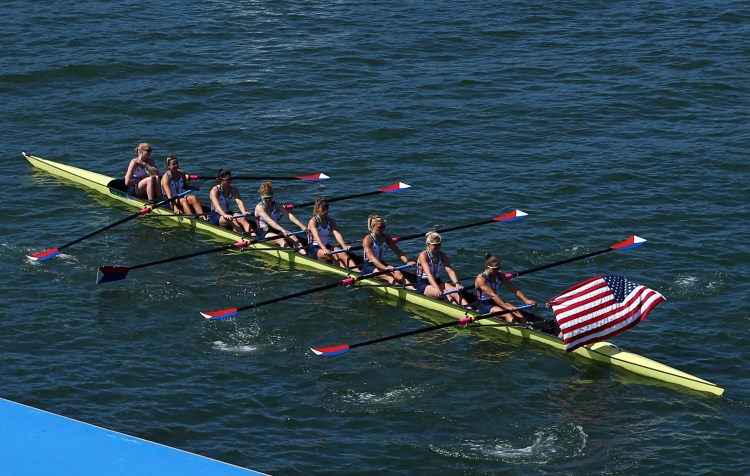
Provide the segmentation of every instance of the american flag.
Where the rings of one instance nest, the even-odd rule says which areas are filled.
[[[654,307],[665,299],[661,294],[645,286],[630,282],[623,276],[597,276],[576,285],[549,300],[547,304],[551,307],[562,332],[566,350],[570,352],[581,346],[607,339],[632,327],[641,322]]]

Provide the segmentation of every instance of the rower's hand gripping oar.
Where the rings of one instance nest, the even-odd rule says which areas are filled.
[[[443,229],[435,230],[436,232],[441,234],[447,232],[498,222],[507,222],[516,221],[525,218],[529,214],[517,209],[503,215],[497,216],[491,219],[452,227]],[[426,235],[423,233],[418,233],[399,237],[392,237],[391,240],[395,243],[412,239],[422,238]],[[364,245],[359,245],[346,250],[337,250],[332,252],[332,254],[341,253],[347,251],[354,251],[363,249]]]
[[[100,267],[98,270],[96,283],[99,284],[125,279],[131,270],[157,265],[175,261],[231,249],[242,249],[247,247],[252,244],[264,242],[281,238],[281,236],[274,236],[266,238],[255,240],[242,241],[220,247],[208,249],[184,255],[173,257],[129,267],[128,266],[108,265]],[[289,234],[296,235],[304,233],[303,231],[298,231]]]
[[[323,181],[331,178],[322,172],[316,174],[296,176],[232,176],[233,181],[234,180],[296,180],[316,182]],[[185,174],[189,180],[212,180],[216,178],[210,174]]]
[[[382,270],[367,274],[351,277],[335,282],[314,288],[283,296],[260,302],[240,307],[208,312],[201,312],[201,315],[210,320],[216,320],[225,319],[233,316],[242,311],[259,307],[265,305],[274,303],[309,294],[316,292],[341,286],[350,286],[359,281],[370,278],[382,275],[411,266],[408,263],[391,269]]]
[[[555,262],[524,270],[513,273],[506,273],[505,277],[509,279],[539,271],[572,262],[589,258],[601,254],[618,250],[628,250],[642,245],[648,241],[645,239],[634,235],[623,241],[615,244],[607,248]],[[456,292],[456,289],[443,293],[443,295],[451,294]],[[474,284],[463,288],[465,290],[474,289]]]
[[[530,305],[520,306],[520,307],[477,316],[466,316],[458,320],[404,332],[389,336],[374,339],[358,343],[341,345],[322,348],[310,348],[316,355],[323,356],[333,356],[348,352],[351,349],[358,347],[365,346],[431,331],[459,325],[467,325],[478,320],[495,317],[531,307]]]
[[[45,261],[59,255],[60,251],[66,248],[105,231],[124,223],[132,219],[149,213],[154,209],[171,202],[187,194],[192,193],[192,190],[187,190],[170,198],[145,207],[137,212],[127,216],[113,223],[92,232],[84,236],[58,247],[48,249],[44,251],[26,256],[30,259],[36,261]]]
[[[393,193],[402,192],[407,190],[412,187],[404,182],[399,182],[392,185],[374,191],[329,198],[325,198],[328,203],[355,198],[379,194],[382,193]],[[311,202],[306,202],[298,204],[290,204],[282,205],[285,209],[290,210],[312,206],[315,204],[315,200]]]

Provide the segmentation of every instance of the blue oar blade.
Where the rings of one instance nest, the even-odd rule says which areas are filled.
[[[648,241],[638,236],[634,235],[629,238],[621,242],[611,246],[610,249],[622,250],[626,250],[634,248],[642,245]]]
[[[96,283],[98,284],[121,280],[126,278],[130,268],[123,266],[103,266],[98,269]]]
[[[519,220],[525,218],[528,214],[520,210],[516,209],[516,210],[510,212],[503,215],[499,216],[493,218],[494,221],[507,222]]]
[[[344,345],[335,346],[323,348],[310,348],[316,355],[323,356],[332,356],[342,354],[347,352],[351,349],[349,345],[346,344]]]
[[[37,253],[29,255],[26,257],[34,261],[45,261],[52,258],[57,257],[60,253],[59,248],[53,248]]]
[[[228,308],[230,309],[219,310],[217,311],[201,312],[202,316],[209,320],[219,320],[228,318],[233,316],[237,314],[238,312],[237,308]]]

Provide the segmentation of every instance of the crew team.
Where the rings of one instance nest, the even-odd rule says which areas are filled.
[[[216,183],[210,190],[210,212],[205,212],[199,200],[192,194],[177,196],[182,192],[196,188],[189,183],[189,177],[179,166],[179,158],[170,154],[165,161],[166,173],[161,177],[157,166],[151,156],[152,146],[144,141],[135,148],[136,157],[130,161],[124,179],[128,194],[145,199],[151,203],[166,201],[174,214],[194,216],[239,233],[248,240],[260,239],[339,266],[355,272],[366,274],[384,272],[374,277],[393,285],[416,291],[427,296],[445,300],[459,306],[472,308],[466,292],[442,247],[442,237],[436,232],[426,233],[425,247],[414,261],[410,260],[397,245],[395,240],[385,232],[386,222],[384,218],[374,214],[369,216],[367,222],[368,233],[362,240],[363,257],[361,266],[357,264],[351,251],[334,218],[329,215],[329,204],[322,196],[316,200],[311,217],[306,225],[274,199],[274,191],[271,182],[262,183],[259,190],[260,202],[249,212],[238,189],[232,185],[232,173],[222,168],[217,174]],[[500,271],[500,261],[489,253],[485,253],[485,269],[474,278],[475,309],[483,314],[507,311],[501,316],[509,323],[530,325],[522,312],[499,296],[500,289],[505,288],[526,305],[535,306],[536,302],[530,299]],[[416,266],[416,278],[414,283],[407,275],[386,261],[384,257],[387,250],[392,251],[404,265]],[[293,233],[279,222],[285,217],[301,230]],[[305,233],[307,245],[298,237]],[[449,281],[441,279],[444,270]]]

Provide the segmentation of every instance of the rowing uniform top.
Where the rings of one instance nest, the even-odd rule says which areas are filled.
[[[329,246],[329,238],[332,232],[332,226],[330,218],[327,221],[326,227],[323,227],[320,218],[316,215],[315,217],[317,230],[320,237],[323,242],[322,245],[316,241],[312,232],[308,231],[308,241],[311,245],[318,246]]]
[[[137,165],[134,170],[132,177],[132,179],[141,179],[150,176],[150,173],[141,165]]]
[[[178,171],[178,180],[175,182],[170,171],[166,171],[166,174],[170,176],[169,182],[169,186],[171,193],[173,197],[185,191],[185,184],[186,186],[184,174],[182,171]]]
[[[229,213],[231,209],[230,202],[234,201],[234,198],[231,186],[228,197],[224,195],[220,184],[216,184],[216,188],[218,192],[218,200],[223,212]],[[211,212],[220,212],[214,208],[213,201],[211,201]]]
[[[494,292],[495,294],[499,294],[499,290],[502,283],[498,275],[492,282],[483,271],[482,275],[487,283]],[[493,302],[492,297],[485,293],[481,288],[477,286],[476,289],[477,302],[483,302],[488,303]]]
[[[258,204],[262,205],[266,212],[273,220],[277,222],[283,215],[281,211],[277,206],[275,201],[272,202],[272,208],[270,211],[263,201]],[[265,229],[270,226],[266,223],[260,215],[256,215],[258,226],[258,228]]]
[[[374,255],[381,261],[383,261],[383,257],[388,248],[387,242],[384,240],[379,245],[374,235],[371,232],[369,235],[372,241],[372,247]],[[368,258],[368,254],[364,252],[364,263],[372,263]]]
[[[442,252],[438,252],[438,261],[434,263],[432,254],[430,251],[426,251],[429,265],[432,273],[436,280],[440,281],[439,278],[440,273],[443,268]],[[427,275],[422,265],[418,261],[417,272],[417,279],[428,280]]]

